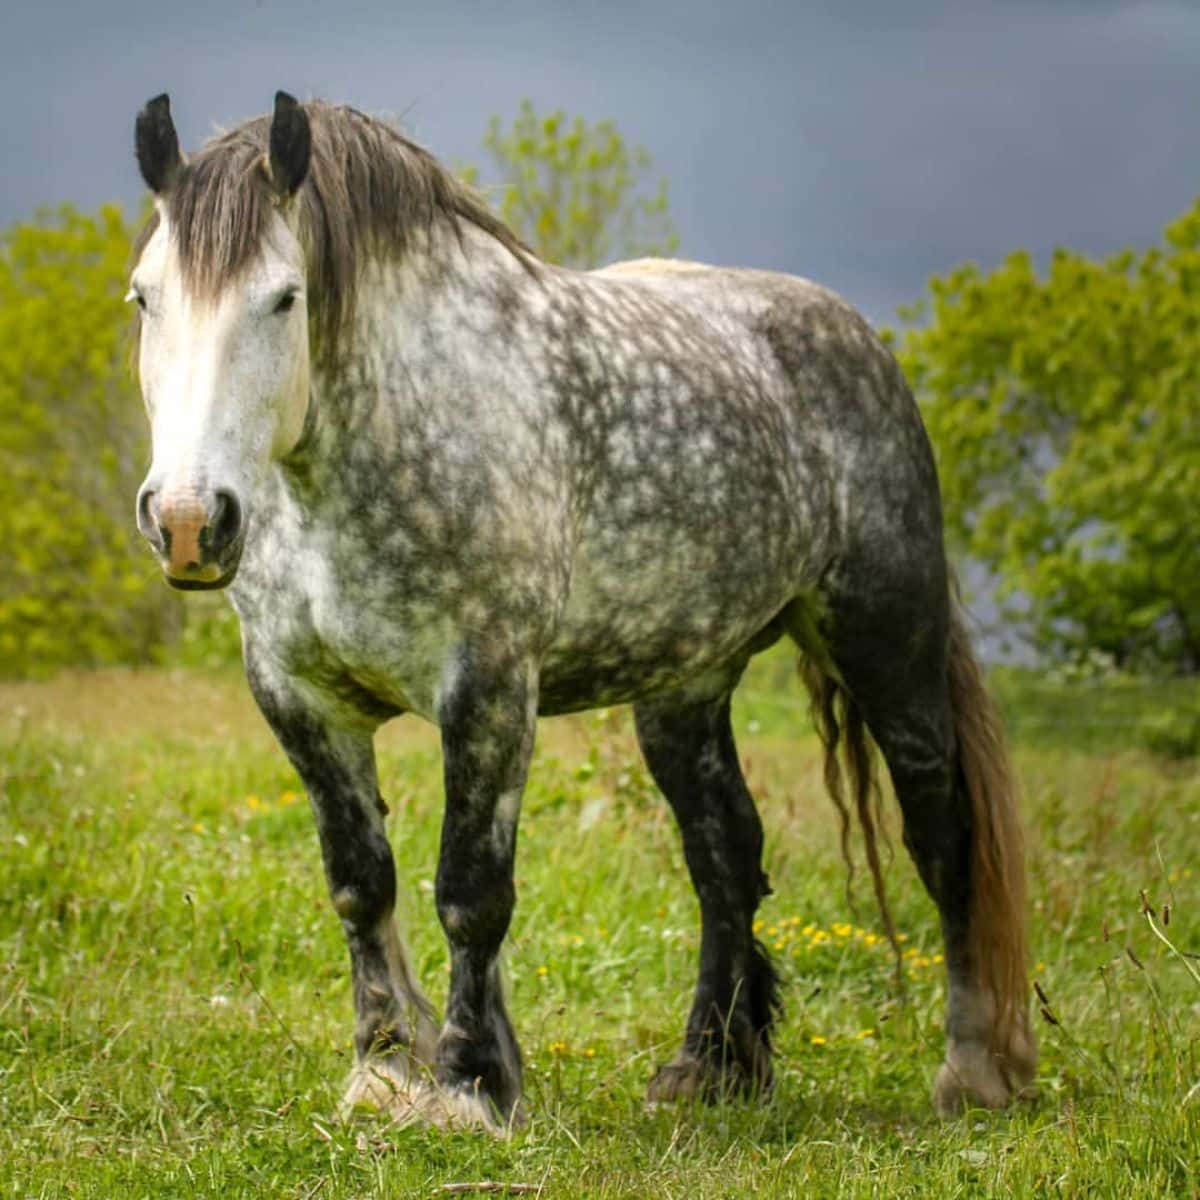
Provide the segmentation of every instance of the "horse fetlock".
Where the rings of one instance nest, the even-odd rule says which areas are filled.
[[[1015,1033],[1005,1048],[998,1049],[983,1041],[951,1041],[946,1057],[935,1078],[933,1093],[934,1108],[940,1117],[953,1117],[970,1107],[1003,1108],[1016,1098],[1029,1098],[1036,1064],[1036,1047],[1027,1026]]]
[[[741,1098],[764,1098],[773,1088],[774,1076],[769,1047],[761,1036],[755,1035],[752,1043],[739,1045],[730,1037],[711,1036],[695,1048],[685,1049],[674,1061],[659,1068],[648,1085],[647,1098],[650,1103],[697,1099],[709,1103],[719,1103]]]
[[[519,1055],[511,1028],[504,1022],[505,1028],[489,1028],[483,1036],[469,1039],[455,1029],[444,1030],[437,1046],[434,1060],[437,1083],[448,1093],[472,1093],[492,1104],[502,1119],[507,1120],[519,1107],[522,1084],[522,1073]]]
[[[357,1022],[354,1039],[358,1060],[363,1061],[374,1058],[384,1058],[396,1055],[409,1055],[419,1062],[427,1065],[433,1062],[437,1038],[436,1030],[426,1022],[417,1021],[415,1026],[402,1019],[379,1020],[377,1014]]]

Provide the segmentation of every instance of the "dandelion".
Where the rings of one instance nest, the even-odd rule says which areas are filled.
[[[810,1039],[810,1044],[814,1046],[820,1046],[825,1045],[827,1040],[824,1036],[818,1035],[812,1035]]]
[[[543,964],[537,967],[537,973],[539,977],[546,977],[549,972],[547,966]]]
[[[203,834],[205,831],[205,826],[200,823],[195,823],[192,827],[192,832],[199,834]]]
[[[257,794],[251,794],[246,797],[246,806],[250,809],[256,811],[262,807],[262,802],[260,798]]]
[[[591,1047],[587,1047],[584,1051],[584,1056],[589,1059],[593,1059],[596,1055],[595,1049]]]
[[[874,1028],[867,1028],[859,1031],[854,1035],[856,1040],[862,1040],[868,1038],[874,1037],[876,1032]]]
[[[555,1041],[550,1043],[548,1048],[549,1052],[552,1056],[558,1057],[566,1054],[569,1048],[564,1041]]]

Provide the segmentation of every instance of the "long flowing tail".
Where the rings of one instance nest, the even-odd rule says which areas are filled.
[[[969,797],[972,823],[971,850],[972,897],[967,948],[977,986],[994,1001],[993,1048],[1003,1053],[1026,1031],[1028,1007],[1028,959],[1023,835],[1017,810],[1015,782],[998,714],[985,688],[982,673],[974,655],[961,613],[956,608],[952,616],[948,676],[958,750],[959,781]]]
[[[1003,1055],[1022,1042],[1029,1044],[1026,923],[1023,841],[1016,805],[1015,783],[998,715],[988,694],[960,612],[955,605],[951,619],[947,673],[957,750],[957,787],[969,802],[971,830],[971,906],[969,912],[968,951],[975,987],[993,1003],[992,1050]],[[884,929],[893,948],[900,979],[900,952],[883,882],[877,843],[880,820],[873,747],[861,710],[815,641],[808,641],[800,663],[801,675],[812,697],[814,721],[824,749],[824,782],[840,816],[842,854],[852,877],[851,806],[862,830],[868,866]]]

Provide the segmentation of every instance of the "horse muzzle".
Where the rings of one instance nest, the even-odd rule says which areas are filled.
[[[158,555],[167,583],[180,590],[209,590],[223,588],[234,579],[244,543],[245,524],[243,507],[235,492],[229,488],[206,489],[189,486],[158,489],[149,480],[139,491],[137,506],[137,525]]]

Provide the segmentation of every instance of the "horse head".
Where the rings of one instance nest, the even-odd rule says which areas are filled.
[[[166,94],[151,99],[136,118],[136,153],[142,176],[155,196],[155,211],[141,242],[128,297],[139,309],[137,364],[141,388],[152,428],[153,460],[137,499],[137,526],[156,551],[169,584],[180,589],[221,588],[236,574],[257,491],[270,463],[290,453],[302,437],[309,400],[309,357],[305,257],[299,233],[299,193],[310,168],[311,132],[306,111],[292,96],[278,92],[265,149],[234,175],[203,153],[190,163],[181,153]]]

